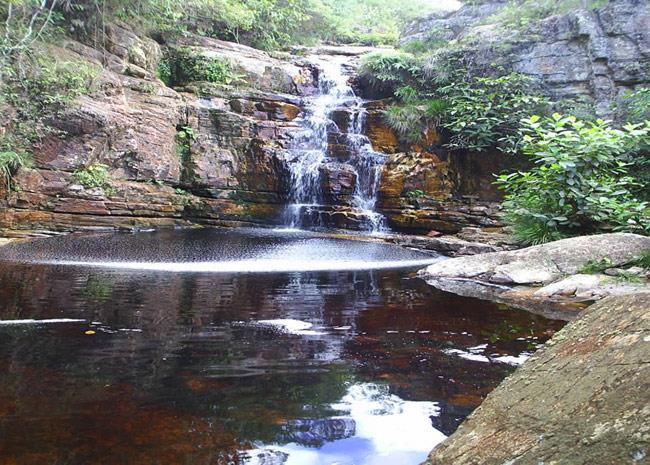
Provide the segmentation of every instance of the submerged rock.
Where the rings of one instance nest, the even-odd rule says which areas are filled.
[[[650,357],[650,291],[631,295],[610,297],[592,306],[578,319],[559,332],[538,352],[488,396],[481,406],[461,425],[457,431],[431,453],[425,465],[532,465],[557,463],[601,465],[645,463],[650,449],[650,366],[647,362]]]

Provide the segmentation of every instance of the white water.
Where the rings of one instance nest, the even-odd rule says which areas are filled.
[[[30,325],[49,324],[72,323],[76,323],[85,322],[86,320],[81,319],[59,318],[55,318],[53,319],[39,319],[41,320],[33,319],[7,320],[0,320],[0,325]]]
[[[368,229],[375,233],[385,229],[384,217],[375,211],[377,190],[380,179],[381,168],[385,160],[385,155],[374,151],[367,137],[363,135],[366,113],[363,100],[356,96],[348,82],[349,76],[344,73],[344,63],[347,57],[311,58],[320,71],[318,95],[305,100],[305,116],[301,121],[304,130],[295,138],[295,147],[289,152],[288,166],[291,176],[291,186],[285,224],[292,228],[305,227],[305,217],[310,211],[319,209],[325,202],[322,183],[322,170],[327,162],[338,162],[329,152],[328,134],[342,134],[331,117],[333,112],[338,109],[347,109],[352,115],[344,138],[349,156],[345,163],[347,168],[352,168],[356,174],[356,181],[350,207],[368,219]],[[315,225],[320,225],[318,218]]]
[[[429,265],[438,260],[437,258],[409,260],[374,260],[352,259],[348,260],[340,259],[285,259],[259,258],[238,260],[201,262],[163,262],[89,261],[63,260],[37,261],[31,262],[51,265],[78,266],[130,270],[161,271],[185,273],[189,272],[210,273],[267,273],[290,272],[341,271],[355,271],[379,269],[414,268]]]

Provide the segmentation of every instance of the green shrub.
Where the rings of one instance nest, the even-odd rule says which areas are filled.
[[[32,158],[31,154],[24,152],[8,151],[0,151],[0,175],[4,180],[4,182],[8,189],[12,189],[12,184],[13,176],[19,168],[32,166]]]
[[[18,98],[22,102],[27,101],[30,106],[35,106],[38,111],[54,111],[67,104],[79,96],[85,94],[89,91],[91,82],[97,73],[96,69],[81,61],[60,61],[50,57],[39,56],[31,67],[29,73],[25,76],[15,76],[19,82],[19,93],[14,94],[14,99]]]
[[[414,143],[419,142],[430,128],[438,126],[447,108],[447,103],[439,99],[431,99],[427,100],[418,100],[404,104],[398,105],[392,105],[386,110],[385,117],[387,124],[396,131],[402,138],[408,142]]]
[[[650,120],[650,87],[644,87],[631,91],[627,91],[622,94],[615,106],[615,114],[616,120],[622,123],[641,123]]]
[[[172,85],[172,71],[170,62],[168,56],[164,56],[160,61],[157,66],[156,70],[156,74],[157,78],[161,80],[165,85],[170,86]]]
[[[646,250],[638,257],[634,260],[633,264],[637,266],[639,266],[645,269],[650,269],[650,250]]]
[[[237,81],[241,78],[234,73],[231,62],[227,59],[215,56],[213,57],[204,55],[188,47],[184,47],[174,50],[158,69],[158,73],[162,80],[169,85],[180,85],[191,82],[204,81],[229,86]]]
[[[507,192],[503,205],[506,219],[513,227],[515,235],[526,243],[544,242],[566,236],[605,231],[626,231],[650,234],[650,212],[648,203],[638,199],[633,192],[638,183],[629,173],[629,158],[640,145],[647,144],[650,137],[650,122],[643,125],[628,125],[622,129],[613,129],[606,121],[584,122],[573,117],[556,114],[549,118],[532,117],[523,121],[521,150],[535,162],[535,167],[525,172],[518,172],[500,176],[496,184]]]
[[[29,151],[31,144],[39,140],[42,136],[53,133],[54,129],[45,124],[46,119],[56,114],[72,102],[77,97],[90,91],[91,82],[97,71],[85,63],[76,61],[59,61],[40,52],[33,52],[31,59],[25,59],[4,68],[4,82],[0,83],[0,90],[5,104],[11,105],[16,111],[17,115],[6,128],[6,132],[0,144],[0,150],[20,153]]]
[[[73,173],[74,180],[85,187],[90,188],[100,188],[106,190],[110,190],[110,183],[108,170],[109,166],[99,163],[95,163],[81,170],[78,170]]]
[[[513,73],[499,77],[480,77],[453,83],[441,88],[436,92],[449,103],[441,127],[448,129],[452,134],[448,147],[455,149],[467,149],[477,151],[483,151],[496,146],[503,151],[515,152],[520,139],[518,130],[521,119],[533,113],[543,112],[547,102],[543,97],[535,95],[534,82],[531,78],[517,73]]]
[[[518,130],[521,119],[533,112],[545,112],[548,103],[546,99],[537,94],[536,83],[532,78],[515,73],[497,77],[469,77],[461,69],[449,73],[432,75],[425,70],[428,65],[399,55],[378,56],[376,52],[367,56],[362,66],[370,82],[387,83],[394,87],[394,95],[401,102],[390,107],[386,114],[387,123],[408,142],[418,142],[428,127],[440,127],[446,129],[451,137],[447,145],[451,149],[466,149],[481,152],[495,147],[505,152],[516,152],[520,137]]]
[[[409,83],[412,79],[418,75],[421,69],[415,56],[409,53],[391,49],[375,51],[362,56],[359,68],[359,72],[362,78],[367,80],[370,85],[377,88],[387,88],[393,91],[400,87]]]
[[[586,274],[592,274],[601,272],[613,266],[611,259],[605,257],[599,260],[594,259],[587,261],[587,263],[580,268],[579,273]]]

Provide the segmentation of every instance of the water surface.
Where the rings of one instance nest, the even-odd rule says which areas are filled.
[[[502,306],[439,292],[414,276],[415,262],[437,258],[382,244],[328,240],[313,235],[199,230],[57,238],[0,248],[0,464],[334,464],[417,464],[526,356],[563,324]],[[305,271],[310,261],[338,262],[331,272],[318,266],[312,271],[270,272],[207,272],[98,266],[103,261],[122,263],[212,263],[212,271],[219,270],[219,263],[271,258],[302,263]],[[364,259],[375,264],[367,269],[344,270],[341,262],[354,263]],[[383,268],[380,262],[402,262],[403,268]]]

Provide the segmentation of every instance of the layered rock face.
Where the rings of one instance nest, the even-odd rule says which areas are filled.
[[[645,0],[612,0],[596,10],[579,10],[566,15],[551,17],[530,26],[524,31],[514,33],[490,23],[490,17],[506,6],[508,2],[496,0],[465,6],[451,14],[435,15],[410,25],[404,33],[403,42],[433,38],[437,40],[468,40],[464,61],[472,67],[480,68],[494,64],[538,78],[550,96],[556,98],[577,97],[586,103],[592,103],[597,113],[604,116],[608,116],[617,97],[623,91],[650,83],[650,3]]]
[[[72,40],[53,48],[53,52],[70,61],[87,62],[99,71],[91,91],[47,122],[55,131],[33,147],[34,166],[16,173],[13,191],[0,191],[0,228],[65,230],[96,227],[131,228],[185,225],[196,223],[219,225],[283,225],[292,187],[291,169],[308,108],[306,101],[318,92],[320,62],[342,62],[352,83],[357,58],[370,49],[362,47],[322,47],[303,51],[307,57],[266,53],[242,45],[201,37],[187,37],[162,45],[149,38],[138,36],[126,24],[110,24],[106,30],[105,52]],[[465,227],[499,227],[494,203],[499,197],[491,185],[492,173],[503,170],[505,157],[499,155],[434,152],[402,143],[384,121],[385,100],[363,102],[363,128],[357,114],[344,104],[330,113],[332,123],[327,129],[327,160],[317,170],[324,208],[314,214],[331,226],[354,229],[364,227],[364,219],[352,203],[362,177],[353,165],[355,138],[366,135],[374,151],[387,159],[380,173],[375,209],[387,219],[387,226],[400,231],[456,233]],[[229,86],[196,80],[183,69],[172,69],[171,88],[158,79],[156,73],[160,61],[177,56],[228,64],[233,77]],[[108,182],[102,189],[82,186],[75,173],[97,164],[107,166]],[[432,131],[423,145],[434,146],[440,137]]]
[[[231,43],[203,38],[185,38],[182,42],[166,45],[167,51],[182,47],[197,55],[215,57],[228,62],[237,78],[237,87],[218,86],[207,83],[182,82],[173,89],[164,85],[154,74],[163,53],[160,45],[150,39],[137,36],[127,26],[114,24],[107,28],[107,52],[103,54],[85,44],[69,41],[55,51],[70,60],[89,62],[101,70],[91,93],[78,99],[66,110],[47,123],[58,131],[34,145],[34,169],[22,169],[16,175],[13,192],[5,192],[5,207],[0,212],[0,223],[4,228],[73,229],[81,227],[112,227],[125,228],[178,225],[196,221],[221,224],[240,223],[278,223],[287,189],[286,166],[279,155],[296,126],[293,122],[301,113],[299,96],[313,91],[315,76],[308,65],[275,59],[261,51]],[[96,164],[108,166],[110,188],[86,188],[75,179],[73,173]],[[188,137],[178,138],[181,131]]]

